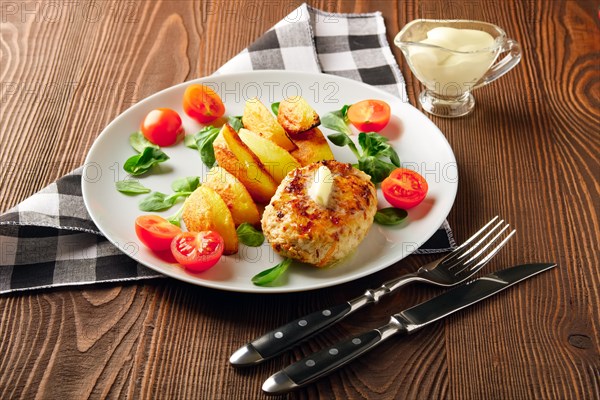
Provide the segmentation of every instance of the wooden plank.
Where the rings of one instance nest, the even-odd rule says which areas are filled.
[[[500,80],[476,92],[477,107],[470,117],[453,120],[430,117],[448,137],[459,162],[460,179],[458,197],[449,218],[459,242],[469,236],[475,228],[498,212],[518,229],[518,237],[489,265],[491,270],[522,262],[555,261],[561,266],[409,338],[390,342],[290,398],[377,398],[388,399],[457,398],[513,399],[534,398],[600,398],[599,383],[600,294],[598,192],[600,46],[592,33],[598,31],[597,4],[584,1],[476,1],[452,2],[432,0],[326,1],[312,1],[313,6],[332,12],[383,11],[390,43],[403,24],[415,18],[468,18],[495,22],[521,43],[524,52],[521,64]],[[150,283],[40,291],[0,297],[0,398],[163,398],[262,399],[260,388],[265,377],[297,359],[346,336],[383,323],[388,315],[441,292],[437,288],[415,285],[350,318],[290,352],[253,369],[237,370],[228,366],[228,355],[248,340],[292,318],[346,300],[387,279],[413,270],[433,257],[411,257],[375,275],[330,289],[268,297],[215,291],[169,280]],[[80,3],[76,10],[58,12],[43,2],[1,2],[0,57],[0,210],[5,210],[84,162],[85,154],[101,130],[121,112],[146,96],[179,82],[210,74],[297,6],[299,1],[278,4],[222,0],[204,2],[140,1]],[[421,89],[397,47],[392,49],[405,76],[412,105]]]

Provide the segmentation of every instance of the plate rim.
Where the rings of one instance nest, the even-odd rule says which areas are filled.
[[[222,282],[215,282],[207,280],[199,281],[195,275],[177,275],[168,270],[162,270],[129,256],[136,262],[162,275],[197,286],[238,293],[276,294],[305,292],[339,285],[357,280],[381,271],[411,255],[436,233],[447,218],[455,202],[459,183],[459,177],[457,173],[456,182],[453,186],[452,201],[448,202],[447,209],[442,212],[443,216],[439,225],[428,230],[422,241],[416,241],[417,245],[390,263],[384,262],[382,266],[373,270],[359,272],[350,276],[336,278],[332,281],[327,281],[311,285],[310,287],[290,287],[282,286],[274,287],[252,286],[246,288],[224,287]],[[247,78],[248,75],[266,75],[279,74],[293,76],[303,76],[307,78],[324,77],[365,87],[372,91],[378,92],[384,96],[395,96],[382,89],[360,81],[353,80],[348,78],[330,74],[300,71],[278,70],[256,70],[251,71],[221,74],[214,74],[182,82],[165,88],[142,99],[124,110],[107,125],[94,140],[85,157],[84,167],[93,162],[90,158],[96,149],[109,133],[112,127],[124,119],[130,110],[152,100],[166,92],[191,84],[207,82],[211,79],[234,79],[238,77]],[[90,195],[84,171],[82,175],[82,195],[85,207],[91,219],[104,237],[124,254],[128,255],[99,224],[90,207]],[[422,112],[407,101],[397,98],[401,102],[422,115],[434,129],[451,156],[453,162],[457,164],[455,154],[447,139],[439,127]]]

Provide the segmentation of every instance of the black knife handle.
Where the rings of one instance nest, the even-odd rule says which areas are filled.
[[[381,333],[377,330],[371,330],[346,340],[338,343],[333,346],[312,354],[305,358],[283,369],[283,373],[286,375],[299,386],[304,385],[333,371],[369,350],[378,344],[381,340]]]
[[[277,355],[301,342],[311,336],[340,320],[351,312],[351,305],[348,302],[316,312],[310,314],[290,322],[265,334],[251,342],[251,345],[259,352],[263,359],[267,359]]]
[[[406,324],[392,316],[389,323],[377,329],[371,330],[342,341],[332,346],[312,354],[278,372],[270,377],[263,386],[263,390],[270,394],[281,394],[301,387],[315,380],[325,376],[358,357],[396,333],[407,334]]]

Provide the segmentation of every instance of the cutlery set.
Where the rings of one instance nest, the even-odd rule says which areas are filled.
[[[255,365],[280,354],[369,304],[378,302],[380,298],[412,282],[423,282],[444,287],[455,287],[440,295],[413,307],[391,316],[388,323],[378,328],[356,335],[306,357],[275,373],[264,382],[262,389],[266,394],[282,394],[302,387],[330,373],[393,336],[410,334],[432,323],[497,293],[515,284],[556,266],[554,263],[540,263],[515,266],[469,281],[471,277],[485,266],[493,257],[514,235],[515,229],[509,231],[509,225],[496,216],[459,247],[442,258],[422,266],[417,271],[386,282],[376,289],[369,289],[363,295],[339,305],[315,312],[290,322],[263,335],[237,350],[229,359],[233,367],[244,367]]]

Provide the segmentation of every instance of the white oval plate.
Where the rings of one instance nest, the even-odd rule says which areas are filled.
[[[447,216],[454,202],[458,184],[456,160],[450,146],[441,132],[431,121],[415,108],[388,93],[359,82],[331,75],[278,71],[256,71],[246,73],[208,77],[180,84],[157,93],[143,100],[124,112],[106,127],[94,143],[87,156],[82,183],[83,197],[90,215],[100,230],[110,241],[137,261],[161,273],[180,280],[203,286],[230,291],[267,293],[304,291],[336,285],[356,279],[388,267],[413,252],[435,233]],[[419,171],[428,181],[429,191],[425,201],[409,212],[409,216],[401,225],[391,228],[374,225],[353,256],[332,268],[320,269],[300,265],[291,267],[279,287],[258,287],[252,284],[251,277],[261,271],[277,264],[281,259],[266,242],[262,247],[253,248],[242,245],[238,254],[223,257],[219,264],[208,271],[195,275],[187,273],[178,265],[165,262],[138,242],[134,229],[135,218],[144,213],[138,209],[138,202],[144,195],[132,197],[119,193],[115,188],[115,181],[127,178],[122,168],[124,161],[135,153],[128,143],[129,134],[139,129],[140,122],[150,110],[160,107],[172,108],[180,114],[187,134],[194,134],[202,127],[183,113],[181,102],[185,88],[192,83],[201,83],[213,87],[220,95],[226,106],[226,115],[241,115],[245,100],[257,96],[267,105],[293,95],[302,95],[321,115],[339,109],[344,105],[371,98],[384,100],[390,104],[393,113],[391,122],[381,133],[388,137],[399,155],[403,166]],[[208,172],[197,152],[180,144],[163,149],[171,158],[140,179],[141,183],[155,191],[171,193],[170,184],[175,178],[187,176],[203,176]],[[357,162],[349,150],[331,145],[336,159],[345,162]],[[180,205],[174,207],[161,213],[165,217],[175,213]],[[379,190],[379,207],[388,206]],[[324,135],[333,133],[323,128]]]

